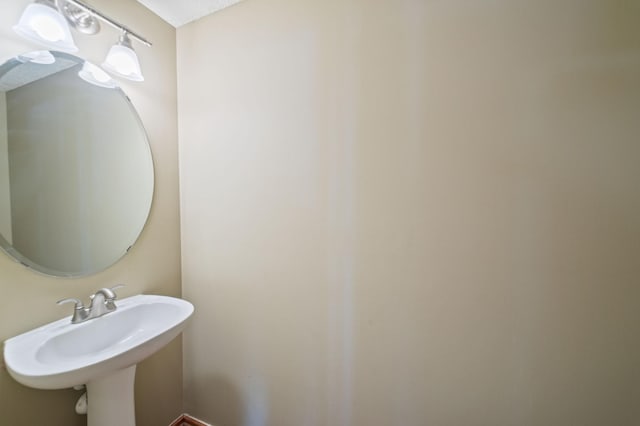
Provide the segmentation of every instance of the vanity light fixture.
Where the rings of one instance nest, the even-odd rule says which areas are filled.
[[[78,49],[74,42],[68,25],[63,15],[61,14],[53,0],[37,0],[33,3],[28,5],[24,11],[17,25],[13,26],[14,31],[21,36],[29,40],[40,44],[54,50],[59,50],[67,52],[76,52]]]
[[[36,0],[27,6],[18,24],[13,27],[15,32],[27,39],[45,46],[50,49],[68,52],[74,52],[78,50],[72,38],[69,26],[86,35],[94,35],[100,31],[100,20],[121,31],[120,41],[111,48],[103,65],[110,73],[135,81],[144,81],[138,58],[132,47],[131,38],[135,39],[139,42],[150,47],[151,43],[127,27],[123,25],[80,0]]]
[[[118,43],[113,45],[110,49],[104,63],[102,65],[106,70],[116,75],[135,81],[144,81],[137,55],[136,54],[132,47],[130,38],[125,30],[120,37]]]

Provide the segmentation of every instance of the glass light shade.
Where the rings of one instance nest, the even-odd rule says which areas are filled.
[[[106,88],[113,88],[117,87],[116,82],[101,68],[91,63],[85,61],[81,70],[78,72],[78,76],[88,83],[101,87]]]
[[[31,3],[24,11],[18,23],[12,28],[16,33],[26,39],[44,46],[50,49],[71,52],[76,52],[78,49],[74,42],[68,25],[65,19],[59,11],[52,5],[40,3]]]
[[[144,81],[138,58],[134,50],[121,44],[117,44],[112,46],[107,56],[105,61],[102,65],[106,70],[116,75],[135,81]]]
[[[17,56],[16,59],[24,63],[29,62],[44,65],[49,65],[55,63],[55,58],[49,51],[45,50],[30,52]]]

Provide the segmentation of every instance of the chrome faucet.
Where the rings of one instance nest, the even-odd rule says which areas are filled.
[[[89,307],[85,307],[82,302],[82,301],[76,298],[70,298],[62,299],[56,303],[60,305],[66,303],[75,303],[74,311],[71,321],[74,324],[81,323],[88,320],[99,317],[114,311],[118,308],[115,303],[117,296],[114,290],[125,285],[117,285],[111,288],[102,288],[98,290],[92,295],[90,297],[91,302]]]

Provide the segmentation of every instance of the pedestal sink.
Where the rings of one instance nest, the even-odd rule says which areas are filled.
[[[70,318],[61,319],[4,341],[4,358],[7,369],[12,377],[21,384],[38,389],[60,389],[86,384],[88,400],[88,426],[135,426],[134,400],[133,395],[136,364],[154,353],[174,339],[184,328],[194,309],[192,304],[182,299],[155,295],[138,295],[117,301],[117,310],[101,317],[78,324],[70,324]]]

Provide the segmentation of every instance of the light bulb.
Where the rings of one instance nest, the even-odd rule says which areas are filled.
[[[64,37],[64,32],[59,23],[47,15],[35,15],[29,23],[33,31],[42,38],[50,42],[56,42],[62,40]]]

